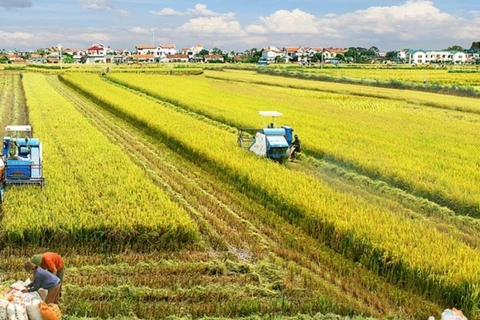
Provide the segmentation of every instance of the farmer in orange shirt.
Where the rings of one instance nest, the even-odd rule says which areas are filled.
[[[52,252],[44,252],[46,253],[33,255],[30,261],[37,266],[43,269],[47,270],[57,276],[61,281],[61,285],[63,284],[64,268],[64,262],[60,255],[56,253]],[[61,286],[60,291],[61,293]]]

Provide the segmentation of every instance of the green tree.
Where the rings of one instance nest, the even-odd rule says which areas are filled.
[[[337,53],[335,57],[339,59],[341,61],[345,61],[345,56],[343,54],[339,53]]]
[[[31,55],[31,53],[27,52],[26,53],[22,53],[20,56],[22,59],[26,60],[30,59]]]
[[[86,63],[89,56],[87,55],[89,54],[87,54],[83,55],[80,59],[80,63],[84,64],[85,63]]]
[[[40,48],[38,49],[37,49],[35,53],[41,56],[42,57],[43,57],[49,53],[45,50],[46,49]]]
[[[65,54],[64,56],[63,54],[62,61],[64,63],[73,63],[73,56],[69,54]]]
[[[472,44],[470,48],[470,50],[473,50],[480,51],[480,41],[476,41],[472,42]]]
[[[2,55],[1,57],[0,55],[0,62],[1,64],[5,64],[9,62],[7,61],[9,61],[7,56],[6,55]]]
[[[392,61],[396,61],[398,56],[399,51],[388,51],[386,54],[385,58],[388,60]]]
[[[361,62],[361,55],[359,51],[356,47],[349,47],[347,51],[344,56],[348,59],[347,60],[355,63],[360,62]]]
[[[245,51],[246,57],[246,59],[242,62],[251,63],[256,63],[261,59],[263,51],[263,49],[259,51],[257,48],[252,48],[252,49]]]
[[[369,55],[378,56],[380,51],[378,48],[379,47],[374,46],[371,46],[368,50],[368,52],[371,54]]]
[[[285,63],[285,57],[280,55],[275,56],[275,60],[274,58],[275,63]]]
[[[460,51],[464,51],[463,47],[462,47],[458,45],[454,45],[452,46],[447,48],[446,50]]]
[[[196,56],[202,56],[209,55],[209,51],[205,49],[203,49],[198,53],[197,52]]]
[[[214,47],[211,51],[212,54],[223,55],[223,51],[220,49],[215,47],[215,49]]]

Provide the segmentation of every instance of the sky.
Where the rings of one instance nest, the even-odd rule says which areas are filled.
[[[76,49],[85,49],[98,42],[114,49],[135,49],[135,45],[158,44],[175,44],[177,49],[194,46],[201,43],[206,49],[218,48],[228,51],[241,51],[272,46],[281,48],[289,46],[324,47],[368,47],[375,46],[381,51],[392,51],[406,48],[417,49],[444,49],[456,44],[469,49],[473,41],[480,41],[480,0],[474,0],[263,0],[179,0],[175,1],[149,0],[0,0],[0,49],[21,51],[61,45],[65,48]]]

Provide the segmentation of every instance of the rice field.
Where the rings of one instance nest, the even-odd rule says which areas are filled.
[[[417,319],[438,316],[447,307],[461,308],[470,319],[479,319],[480,294],[478,201],[476,184],[478,114],[470,98],[456,98],[457,108],[448,108],[450,96],[339,84],[266,76],[247,71],[204,71],[195,75],[155,74],[148,72],[112,72],[103,78],[98,72],[66,71],[60,75],[31,70],[20,81],[15,73],[0,74],[0,96],[5,97],[0,105],[3,125],[18,121],[29,122],[44,145],[44,173],[48,181],[44,188],[26,187],[9,188],[0,223],[0,241],[2,253],[0,287],[25,276],[21,266],[25,258],[41,250],[58,251],[66,259],[65,293],[60,306],[69,319],[155,319],[168,317],[215,318],[343,318],[347,319],[382,318]],[[304,151],[298,163],[279,164],[256,156],[236,146],[236,127],[261,127],[257,110],[277,110],[284,113],[283,123],[293,126],[303,141]],[[29,116],[17,121],[10,115],[22,113]]]
[[[320,68],[318,67],[311,68],[299,67],[288,67],[284,68],[290,72],[300,74],[308,74],[320,76],[326,76],[341,79],[348,79],[357,81],[374,82],[400,82],[419,85],[433,85],[470,87],[477,90],[480,89],[480,69],[476,66],[453,66],[449,65],[436,69],[434,65],[428,66],[393,68],[388,68],[384,66],[373,66],[369,68],[350,68],[347,64],[339,67]]]

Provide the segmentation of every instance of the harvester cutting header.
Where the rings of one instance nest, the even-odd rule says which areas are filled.
[[[294,145],[293,132],[294,131],[291,127],[284,125],[277,127],[275,119],[284,115],[277,111],[259,111],[259,115],[263,117],[264,121],[264,127],[260,129],[246,128],[239,128],[237,142],[239,146],[252,152],[258,155],[282,162],[291,156],[296,151],[298,152],[299,144],[298,146]],[[267,122],[267,118],[271,118],[271,121]]]
[[[2,155],[0,159],[0,175],[1,179],[0,192],[0,204],[4,199],[5,189],[7,185],[20,184],[37,184],[43,186],[45,180],[42,171],[42,147],[38,138],[33,138],[31,126],[25,125],[10,125],[5,128],[5,135],[3,139]]]

